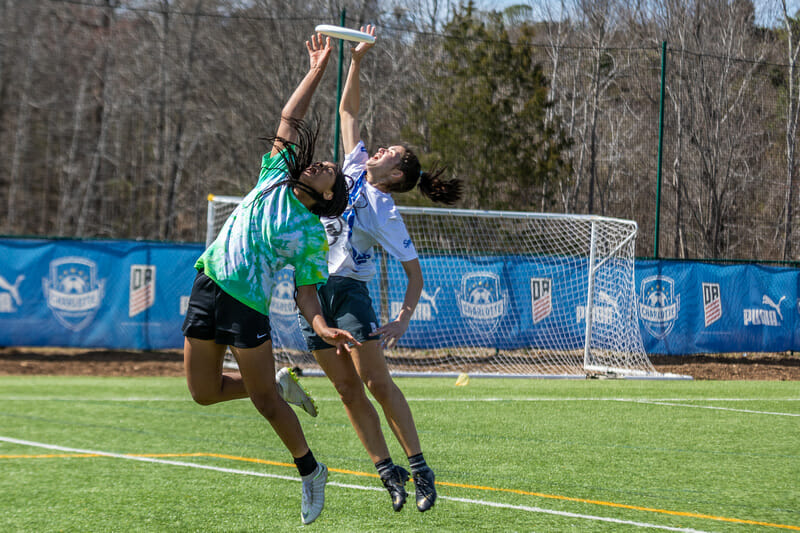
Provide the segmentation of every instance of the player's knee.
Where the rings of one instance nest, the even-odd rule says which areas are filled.
[[[214,394],[211,394],[207,391],[200,391],[190,388],[190,393],[194,401],[200,405],[205,406],[211,405],[218,402],[218,400]]]
[[[251,394],[250,397],[251,401],[262,416],[271,421],[277,418],[280,412],[279,397],[275,394],[262,393],[260,394]]]
[[[354,405],[367,400],[363,384],[360,380],[347,380],[336,383],[335,387],[342,401],[346,405]]]
[[[366,382],[367,387],[374,398],[382,405],[390,401],[394,393],[395,387],[391,378],[379,378],[375,379],[368,379]]]

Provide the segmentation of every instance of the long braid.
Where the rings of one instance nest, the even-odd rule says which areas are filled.
[[[326,201],[320,193],[300,180],[302,173],[314,163],[314,154],[316,141],[319,133],[319,121],[313,130],[306,125],[303,120],[291,118],[287,119],[298,134],[297,142],[292,142],[278,135],[259,138],[272,145],[279,142],[285,149],[278,152],[286,166],[289,177],[268,187],[260,194],[263,196],[269,193],[279,186],[286,186],[302,189],[316,201],[309,211],[319,216],[338,216],[343,213],[347,205],[348,196],[345,177],[339,166],[336,167],[336,178],[333,188],[333,198]]]

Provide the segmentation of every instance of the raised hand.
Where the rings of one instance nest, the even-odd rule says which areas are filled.
[[[309,54],[310,64],[310,70],[317,69],[324,70],[330,57],[332,49],[330,37],[325,37],[319,33],[311,36],[310,40],[305,42]]]
[[[371,47],[374,46],[375,42],[370,43],[366,42],[361,42],[356,46],[351,48],[351,52],[353,60],[360,60]],[[361,31],[365,32],[373,36],[376,36],[376,29],[374,25],[370,25],[360,27]]]

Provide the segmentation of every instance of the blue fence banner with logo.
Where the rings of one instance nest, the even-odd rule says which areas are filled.
[[[733,352],[779,352],[800,350],[800,270],[795,268],[770,267],[751,264],[717,265],[707,263],[647,260],[636,262],[636,274],[640,324],[646,352],[660,354],[724,353]]]
[[[204,248],[200,245],[125,241],[2,239],[0,243],[0,346],[48,346],[129,349],[161,349],[178,348],[183,345],[181,327],[195,272],[192,266]]]
[[[16,239],[0,239],[0,346],[52,346],[148,350],[181,348],[183,344],[181,326],[195,273],[192,265],[203,250],[202,245],[129,241]],[[399,345],[406,348],[433,349],[454,346],[492,346],[504,351],[525,347],[547,348],[555,343],[582,348],[585,323],[585,296],[558,289],[586,277],[586,261],[555,258],[531,258],[509,255],[486,257],[422,256],[420,260],[426,280],[442,279],[432,273],[448,271],[447,282],[427,281],[413,318]],[[635,305],[646,352],[671,355],[704,353],[800,351],[800,269],[745,265],[717,265],[697,262],[638,260],[635,273]],[[305,345],[298,326],[292,271],[279,271],[270,309],[275,343],[302,351]],[[403,301],[405,284],[389,284],[378,276],[368,284],[377,315],[397,316]],[[630,304],[600,293],[592,316],[605,326],[613,322],[617,306]],[[401,263],[389,258],[386,264],[389,279],[406,279]]]

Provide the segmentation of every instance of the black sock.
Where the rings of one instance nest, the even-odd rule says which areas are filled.
[[[306,476],[314,472],[318,464],[311,451],[309,450],[307,454],[302,457],[293,459],[301,476]]]
[[[416,472],[428,468],[427,464],[422,453],[420,453],[409,457],[409,462],[412,472]]]
[[[393,473],[394,469],[394,465],[391,456],[387,458],[375,463],[375,466],[382,480],[383,479],[389,476]]]

